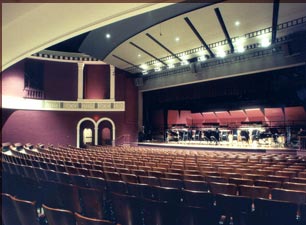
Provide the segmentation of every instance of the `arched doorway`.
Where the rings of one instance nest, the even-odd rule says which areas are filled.
[[[90,118],[84,118],[80,120],[77,125],[77,147],[84,147],[87,145],[95,145],[97,144],[95,140],[96,134],[96,124],[94,120]]]
[[[115,143],[115,125],[113,121],[111,119],[107,118],[101,118],[97,123],[97,138],[98,136],[97,144],[100,145],[114,145]]]

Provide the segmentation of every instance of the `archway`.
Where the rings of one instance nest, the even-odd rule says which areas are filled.
[[[92,119],[88,117],[87,117],[80,120],[77,125],[77,147],[85,147],[86,144],[95,145],[97,144],[96,139],[96,122]],[[92,134],[91,135],[91,136],[88,135]],[[84,135],[85,133],[85,137]],[[84,132],[85,131],[87,132]]]
[[[97,144],[100,145],[115,145],[115,125],[113,121],[111,119],[107,118],[101,118],[97,123]]]

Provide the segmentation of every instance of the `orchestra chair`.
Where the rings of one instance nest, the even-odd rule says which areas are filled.
[[[203,191],[208,191],[209,189],[209,185],[206,181],[192,180],[184,180],[184,187],[186,190]]]
[[[91,218],[80,214],[78,213],[73,214],[75,215],[76,225],[114,225],[114,223],[108,220],[99,219],[95,218]],[[118,223],[117,225],[119,225]]]
[[[306,182],[305,184],[301,183],[285,182],[284,182],[282,186],[285,189],[295,190],[302,191],[306,192]]]
[[[223,177],[219,176],[205,176],[205,180],[209,183],[213,182],[224,183],[228,183],[228,178]]]
[[[88,170],[90,171],[90,176],[95,177],[105,178],[104,174],[102,170],[92,169]]]
[[[299,217],[300,220],[300,224],[306,224],[306,203],[301,205],[300,206],[300,216],[299,214],[300,218]]]
[[[175,225],[176,217],[173,218],[169,212],[170,211],[170,207],[169,207],[167,202],[163,201],[156,200],[150,199],[142,198],[139,200],[141,206],[143,210],[143,220],[144,224],[149,225],[173,225],[171,224]]]
[[[104,174],[107,181],[110,180],[120,181],[122,180],[120,174],[121,173],[115,172],[104,171]]]
[[[103,191],[106,191],[107,186],[106,183],[105,179],[101,177],[90,176],[88,177],[87,177],[89,184],[90,187],[93,188]]]
[[[151,197],[151,193],[149,189],[149,185],[148,184],[138,183],[126,183],[127,189],[127,193],[130,195],[135,196],[139,198],[149,198]]]
[[[12,201],[15,206],[19,220],[20,221],[22,225],[40,225],[39,218],[36,205],[34,201],[29,201],[20,199],[13,197],[12,196]]]
[[[71,211],[58,208],[53,208],[43,204],[42,207],[48,223],[48,225],[75,225],[75,219],[73,214]]]
[[[304,191],[291,190],[285,189],[275,188],[271,190],[272,199],[277,200],[292,202],[296,203],[297,204],[304,204],[306,201],[306,192]]]
[[[283,201],[268,199],[258,198],[254,200],[254,202],[255,207],[254,216],[250,224],[253,225],[270,225],[274,224],[281,225],[293,225],[298,224],[297,217],[297,206],[295,203]]]
[[[250,179],[238,178],[230,178],[228,179],[229,183],[231,183],[237,185],[237,186],[242,185],[253,185],[254,183],[254,181]]]
[[[282,187],[282,183],[278,181],[264,180],[255,180],[254,183],[255,186],[263,186],[271,188],[269,189],[276,188],[280,188]]]
[[[79,174],[72,174],[70,175],[74,185],[82,187],[89,187],[89,181],[88,181],[86,176]]]
[[[169,187],[173,188],[182,189],[184,188],[184,184],[182,180],[178,179],[170,178],[161,178],[159,179],[161,187]]]
[[[79,194],[81,202],[82,214],[86,216],[99,219],[103,219],[104,217],[103,204],[103,192],[97,189],[90,188],[78,187]]]
[[[210,224],[218,224],[219,220],[219,216],[214,205],[214,197],[213,193],[200,191],[182,190],[182,203],[180,207],[179,220],[179,224],[193,225]]]
[[[237,186],[233,184],[226,183],[210,182],[209,184],[210,190],[214,195],[218,194],[222,194],[235,195],[237,194]]]
[[[160,182],[158,178],[153,176],[138,176],[140,183],[149,184],[147,185],[156,186],[160,186]]]
[[[124,194],[127,193],[126,182],[119,180],[107,180],[106,185],[107,183],[107,189],[108,193],[114,192],[116,193],[120,193]]]
[[[62,208],[63,209],[69,210],[73,212],[81,212],[80,198],[78,190],[78,187],[75,185],[69,184],[57,183],[57,187]]]
[[[130,169],[131,173],[136,175],[137,176],[148,176],[148,172],[144,170],[138,169]]]
[[[230,223],[228,224],[243,225],[248,224],[248,221],[252,220],[252,199],[249,197],[232,195],[222,194],[217,194],[215,198],[216,200],[216,205],[218,213],[220,217],[225,216],[226,220]]]
[[[123,225],[142,225],[141,210],[140,204],[138,200],[135,196],[132,196],[124,194],[114,193],[112,191],[111,195],[111,199],[112,209],[113,207],[116,222],[119,223]]]
[[[124,182],[133,183],[139,183],[138,178],[135,174],[127,173],[121,173],[121,177]]]
[[[295,177],[291,179],[290,182],[297,183],[301,183],[305,184],[306,182],[306,178],[296,177]]]
[[[183,179],[186,180],[192,180],[203,181],[205,180],[203,176],[199,174],[184,174]]]
[[[268,180],[274,181],[278,181],[283,183],[284,182],[288,182],[290,181],[290,177],[289,176],[273,175],[269,175],[265,178]]]
[[[165,177],[164,172],[150,170],[148,172],[149,177],[150,176],[152,176],[158,178],[164,178]]]
[[[253,199],[258,198],[266,198],[268,199],[270,195],[270,189],[269,187],[259,186],[243,185],[239,185],[238,188],[239,194],[240,196],[244,196],[249,197]]]
[[[13,197],[9,194],[5,193],[1,193],[2,197],[2,210],[1,214],[2,220],[3,225],[22,225],[20,221],[18,216],[17,211],[13,202]]]
[[[70,174],[66,172],[57,172],[58,179],[60,183],[71,184],[73,184],[73,182],[72,178]]]

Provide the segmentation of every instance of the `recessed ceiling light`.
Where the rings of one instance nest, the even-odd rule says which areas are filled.
[[[180,40],[179,36],[178,38],[177,36],[175,39],[176,42],[179,42]]]
[[[139,59],[141,56],[141,54],[138,54]]]
[[[240,21],[236,21],[235,24],[235,26],[239,26],[240,25]]]
[[[107,40],[108,39],[112,36],[108,33],[106,35]]]

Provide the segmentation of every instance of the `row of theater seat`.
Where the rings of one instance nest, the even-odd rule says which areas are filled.
[[[115,225],[113,222],[84,216],[78,213],[72,213],[71,211],[62,209],[48,207],[47,205],[42,205],[41,213],[37,209],[36,202],[19,199],[6,193],[2,193],[2,225],[47,225],[45,224],[53,225]]]
[[[156,189],[161,190],[165,189],[169,193],[162,195],[165,197],[157,200],[172,201],[175,199],[181,199],[181,197],[175,198],[173,193],[177,193],[175,195],[180,196],[186,190],[179,191],[179,187],[174,188],[175,186],[171,188],[159,187],[159,188],[155,186],[146,184],[128,183],[118,180],[105,180],[102,178],[87,177],[91,188],[95,188],[103,192],[108,189],[108,193],[113,192],[124,194],[128,194],[140,196],[145,195],[146,198],[152,198],[156,200]],[[45,196],[41,202],[56,207],[69,209],[81,213],[80,206],[75,208],[71,207],[64,207],[65,204],[60,203],[63,199],[67,198],[69,194],[78,193],[86,188],[82,188],[75,185],[62,184],[51,181],[41,181],[40,184],[43,191],[40,196]],[[204,193],[209,193],[210,196],[217,196],[223,193],[230,194],[231,198],[236,195],[237,191],[236,186],[232,184],[225,184],[212,182],[208,185],[203,181],[186,181],[186,183],[196,183],[201,185],[202,191]],[[274,199],[278,199],[296,202],[295,204],[293,203],[296,211],[297,207],[296,203],[305,204],[305,193],[291,191],[279,189],[272,189],[273,193]],[[269,188],[240,185],[239,189],[243,195],[248,196],[247,199],[251,200],[260,197],[269,198]],[[35,182],[32,187],[28,188],[28,192],[23,195],[29,197],[29,194],[35,190],[35,198],[39,203],[38,196],[39,190],[33,188],[38,186]],[[26,188],[29,183],[29,178],[22,177],[22,182],[13,184],[12,186],[22,187]],[[73,197],[73,194],[65,203],[71,203],[73,199],[77,199],[75,205],[79,205],[84,197]],[[103,204],[94,204],[92,198],[90,201],[89,208],[93,208],[97,209]],[[14,182],[18,181],[18,177],[15,176],[11,177]],[[94,198],[98,199],[96,193]],[[59,199],[54,196],[60,196]],[[173,194],[169,194],[171,190]],[[58,191],[59,188],[63,191]],[[196,197],[199,198],[200,194]],[[241,195],[236,197],[242,197]],[[96,215],[90,215],[96,217]]]
[[[171,202],[171,199],[156,199],[155,195],[150,191],[151,194],[145,196],[145,198],[142,196],[140,197],[138,192],[131,193],[128,187],[134,186],[138,187],[137,190],[140,189],[141,194],[143,186],[145,190],[154,188],[158,188],[157,186],[171,186],[167,188],[165,187],[158,187],[159,189],[163,188],[171,190],[173,189],[181,192],[186,190],[186,184],[190,185],[194,187],[199,186],[202,188],[201,191],[210,195],[214,196],[214,203],[217,203],[219,213],[222,204],[220,204],[221,200],[217,201],[217,196],[227,194],[231,194],[224,199],[234,199],[236,198],[241,199],[245,198],[249,200],[256,199],[262,196],[255,193],[262,193],[259,191],[255,191],[257,186],[244,185],[240,182],[247,182],[252,181],[254,185],[256,181],[259,182],[254,175],[253,179],[248,179],[232,178],[236,175],[232,173],[227,173],[227,177],[204,176],[208,174],[198,174],[188,173],[191,171],[199,171],[195,169],[200,161],[191,160],[191,161],[184,159],[183,163],[179,163],[184,167],[179,169],[180,173],[168,173],[164,171],[160,171],[156,170],[157,167],[154,169],[150,175],[149,170],[141,170],[147,173],[142,175],[131,173],[132,169],[128,167],[129,163],[120,163],[119,157],[117,154],[116,158],[111,158],[101,159],[103,163],[102,163],[100,172],[100,176],[106,179],[97,178],[101,181],[107,184],[106,189],[108,193],[111,193],[110,196],[115,196],[114,191],[119,195],[138,196],[135,198],[141,198],[135,202],[143,202],[143,199],[153,198],[152,201],[162,201]],[[22,180],[42,181],[40,184],[47,180],[51,180],[51,182],[55,183],[55,181],[64,181],[59,178],[59,174],[65,174],[67,179],[68,176],[72,182],[78,186],[76,187],[86,186],[88,189],[88,181],[92,177],[78,174],[81,171],[85,171],[83,167],[84,163],[80,163],[81,167],[80,168],[76,165],[74,165],[75,169],[75,174],[69,174],[65,172],[55,171],[50,170],[50,166],[56,166],[52,168],[60,168],[54,162],[50,162],[46,163],[44,168],[33,167],[33,158],[29,157],[29,155],[18,152],[19,153],[14,153],[18,156],[8,157],[4,157],[7,167],[4,166],[4,171],[8,172],[12,177],[21,177]],[[255,202],[270,201],[275,202],[275,199],[287,200],[294,202],[292,207],[295,208],[295,216],[298,211],[298,215],[302,215],[299,220],[293,220],[296,222],[302,222],[305,214],[302,214],[305,201],[305,192],[300,191],[300,192],[289,191],[283,189],[279,190],[274,187],[272,195],[273,200],[269,199],[254,200],[253,202],[256,208]],[[286,163],[280,160],[277,164],[282,166],[276,169],[282,168],[291,168],[297,171],[297,175],[303,175],[303,171],[305,170],[304,163],[300,158],[298,161],[287,161]],[[245,194],[249,197],[236,196],[237,192],[239,194],[243,188],[248,188],[247,186],[252,190],[250,195]],[[207,160],[210,162],[210,166],[220,163],[225,162],[224,160]],[[296,189],[297,184],[288,183],[287,180],[281,180],[280,184],[284,187],[283,185],[289,185],[293,185]],[[213,173],[220,173],[215,175],[225,175],[227,171],[223,171],[217,170]],[[177,162],[182,162],[179,160],[172,160],[170,164],[171,166],[179,164]],[[302,177],[298,178],[293,179],[299,179],[300,183],[299,188],[304,188],[302,181],[304,181]],[[172,177],[166,178],[166,174],[174,176],[180,175],[182,179]],[[259,163],[265,166],[272,166],[272,160],[268,163]],[[41,171],[32,173],[32,178],[29,171],[27,173],[27,169]],[[85,155],[84,151],[80,150],[76,150],[81,156]],[[257,207],[256,217],[260,217],[258,214],[262,207]],[[140,180],[148,180],[147,184],[142,184]],[[272,187],[267,187],[263,189],[258,188],[261,190],[271,190]],[[158,162],[160,166],[161,158],[156,161],[154,165],[156,166]],[[41,176],[42,179],[36,180],[38,172]],[[63,165],[65,169],[72,167],[72,165]],[[77,180],[83,180],[83,183],[76,183]],[[187,180],[192,178],[193,179],[198,179],[197,181]],[[50,150],[48,154],[49,158],[52,154]],[[69,147],[66,152],[72,152]],[[228,214],[224,209],[222,213]],[[139,212],[139,209],[135,210],[135,208],[133,211]],[[236,224],[238,224],[237,220],[238,216],[236,216]],[[265,195],[264,198],[269,198],[269,196]],[[153,169],[153,164],[149,168]],[[301,207],[297,207],[297,204],[301,205]],[[124,158],[122,161],[127,162]],[[111,151],[107,148],[107,152]],[[124,157],[122,153],[120,157]],[[237,159],[234,163],[238,163]],[[225,168],[220,166],[217,168]],[[148,176],[154,174],[156,176]],[[235,184],[228,183],[230,181]],[[257,202],[257,206],[261,205]],[[139,165],[136,169],[139,170]],[[126,151],[124,149],[121,153]],[[31,164],[29,166],[29,159]],[[207,166],[206,169],[211,168]],[[219,183],[223,181],[226,183]],[[55,150],[54,152],[54,153],[59,150]],[[111,150],[115,150],[112,147]],[[13,169],[9,167],[15,167]],[[172,169],[178,169],[177,167]],[[192,167],[195,170],[191,170]],[[119,169],[123,169],[120,172]],[[93,175],[90,172],[89,175]],[[237,184],[239,188],[237,190]],[[212,192],[208,192],[209,189]],[[145,193],[149,193],[146,190]],[[143,161],[144,163],[148,161]],[[268,193],[267,191],[263,193]],[[172,194],[167,194],[170,196]],[[63,151],[66,151],[64,148]],[[176,163],[172,163],[175,161]],[[230,165],[234,165],[229,163]],[[184,178],[188,177],[188,179]],[[270,181],[264,180],[268,182]],[[183,199],[182,197],[179,199]],[[233,202],[234,200],[230,200]]]

